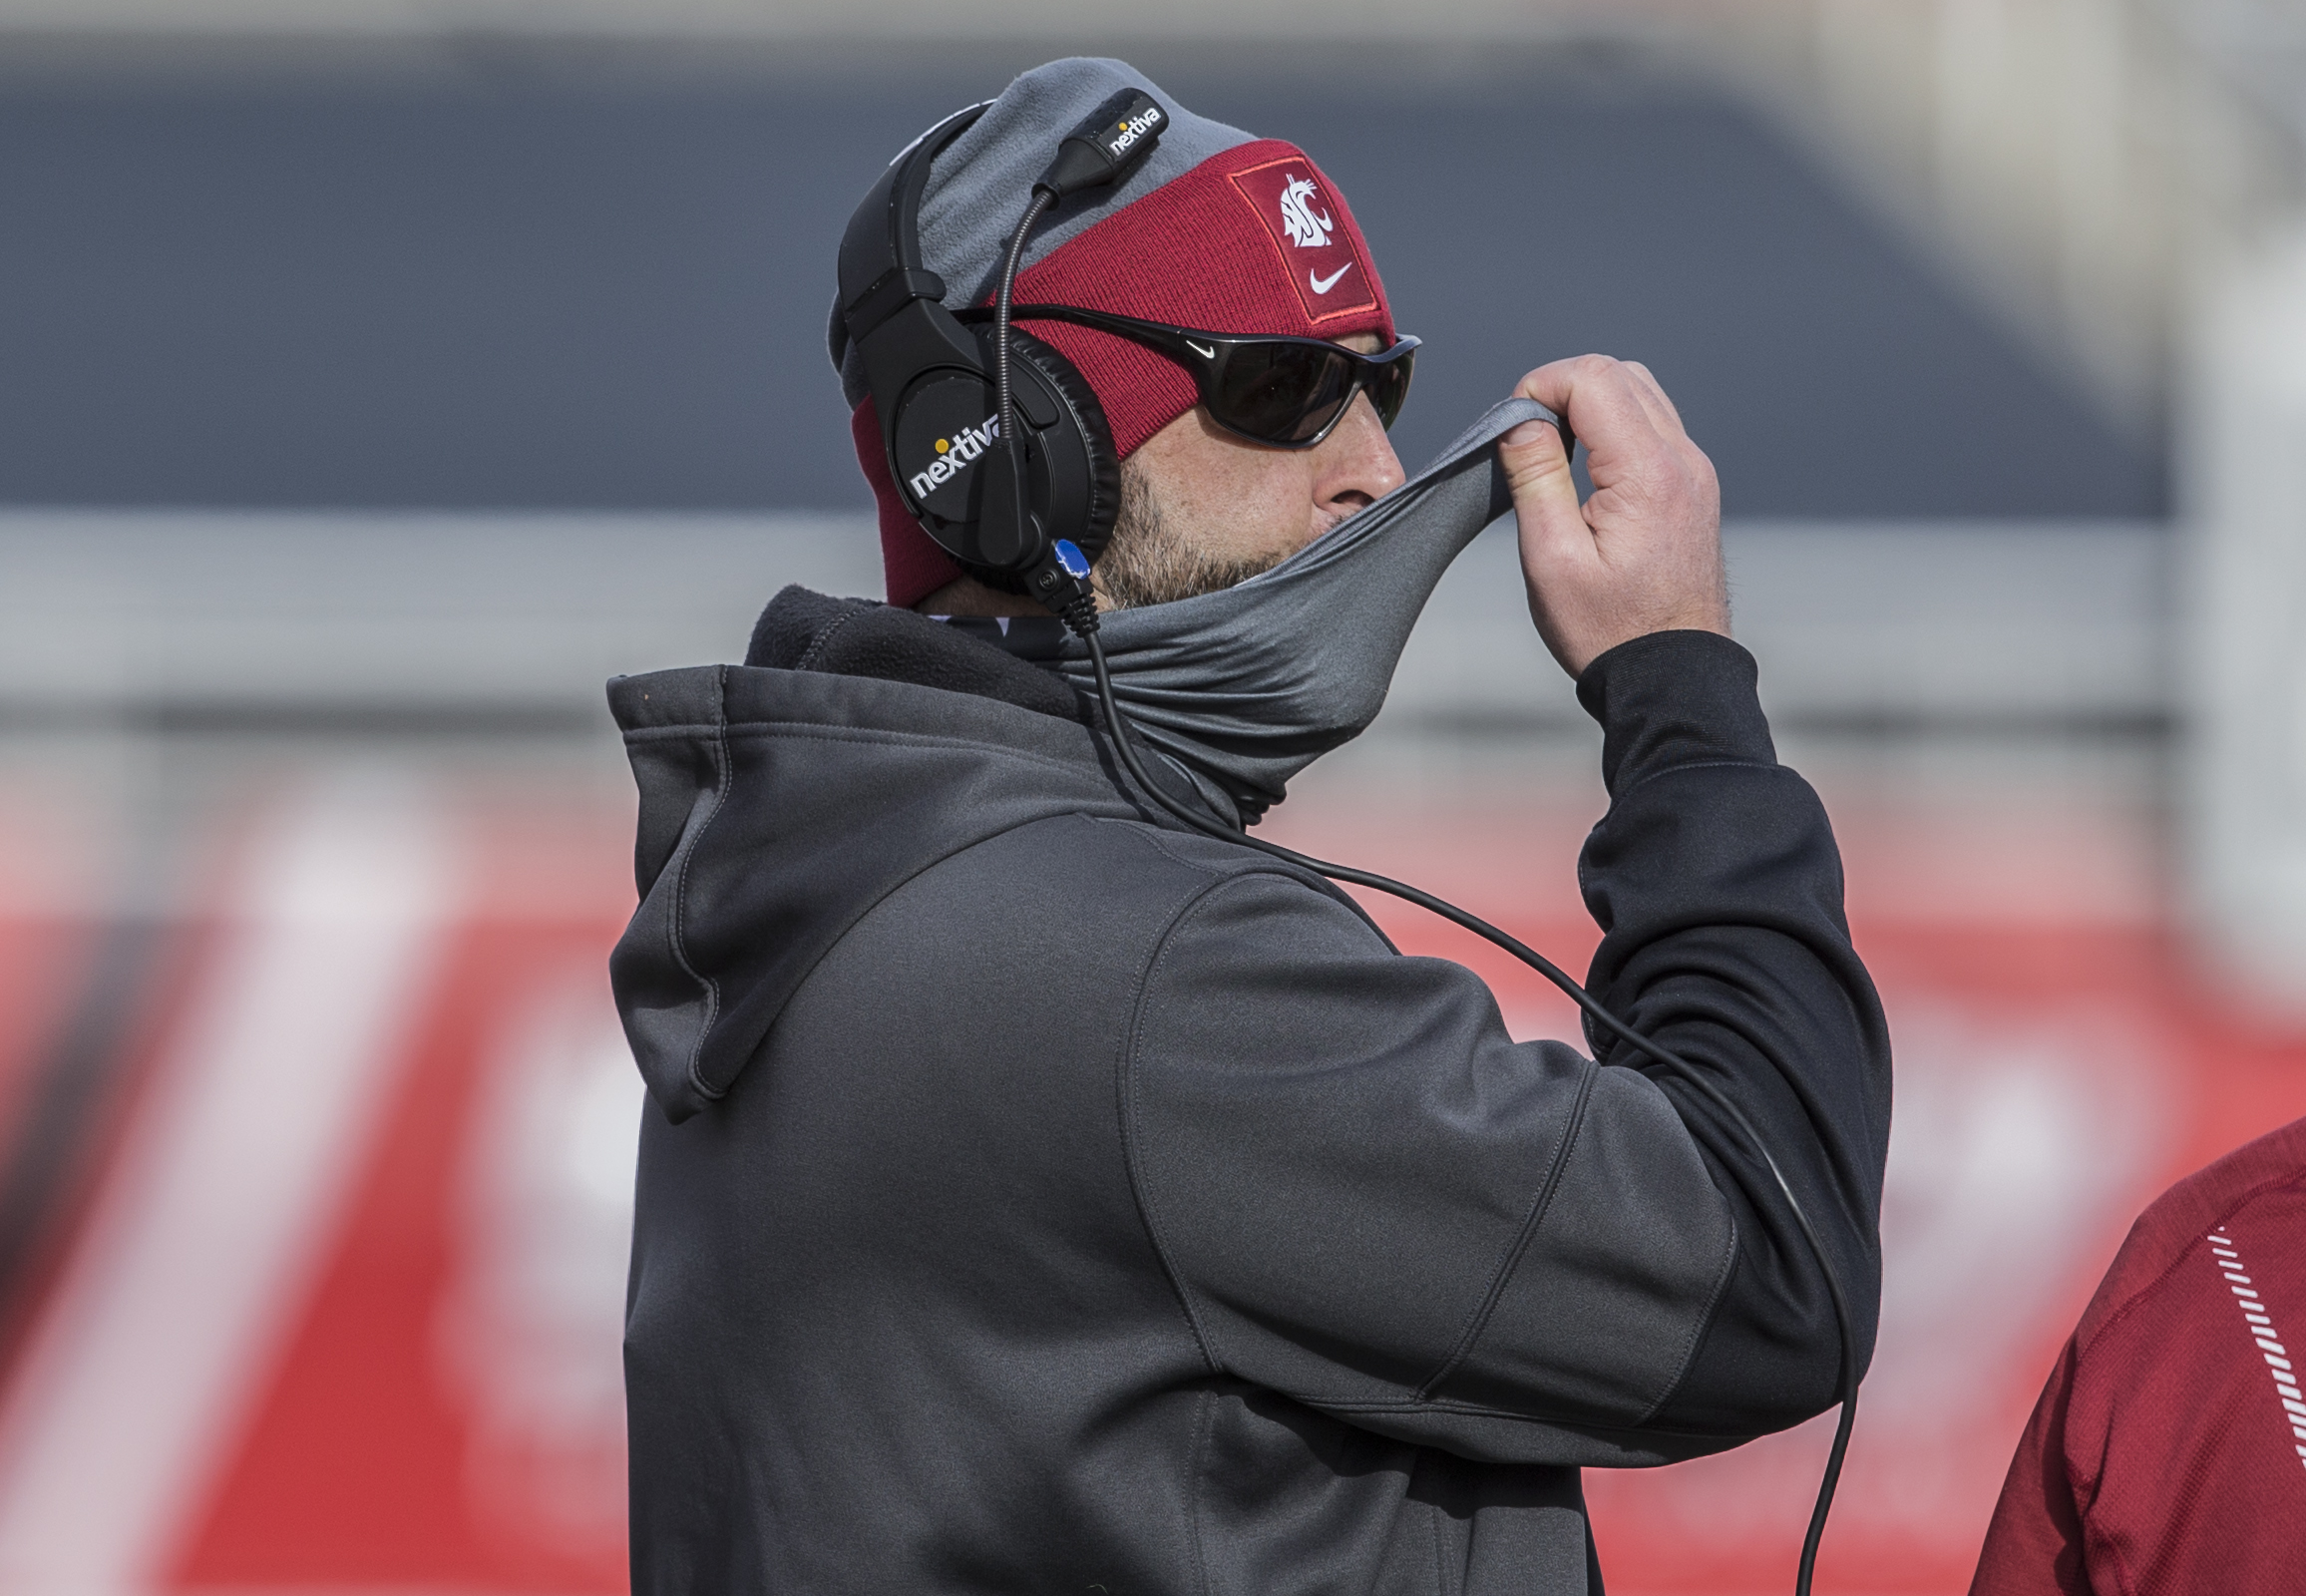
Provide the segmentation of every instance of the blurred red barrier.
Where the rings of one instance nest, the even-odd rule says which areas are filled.
[[[503,807],[487,792],[367,772],[328,774],[276,795],[223,839],[182,959],[153,978],[125,1106],[88,1146],[95,1198],[76,1209],[0,1399],[0,1583],[11,1589],[606,1592],[624,1589],[619,1332],[633,1132],[642,1099],[606,994],[604,959],[629,907],[627,809],[586,791]],[[2152,898],[2149,840],[2101,815],[1903,810],[1858,799],[1843,824],[1857,933],[1889,1003],[1901,1071],[1884,1237],[1889,1259],[1882,1338],[1823,1564],[1822,1589],[1892,1593],[1961,1590],[2009,1451],[2055,1349],[2136,1208],[2171,1177],[2306,1107],[2306,1040],[2224,1026],[2167,947]],[[1594,945],[1571,865],[1596,795],[1327,799],[1317,790],[1276,818],[1287,841],[1408,876],[1490,914],[1577,970]],[[1605,1567],[1620,1594],[1784,1590],[1825,1442],[1816,1424],[1719,1457],[1660,1471],[1588,1475]],[[20,1123],[35,1060],[67,1010],[90,946],[56,889],[7,897],[10,861],[0,855],[0,1132]],[[1574,1011],[1532,976],[1455,930],[1385,899],[1370,907],[1404,950],[1462,959],[1489,978],[1516,1034],[1575,1034]]]
[[[628,818],[610,805],[515,814],[390,775],[350,771],[284,793],[239,828],[200,920],[199,953],[183,997],[167,1002],[120,1131],[0,1405],[0,1582],[12,1590],[432,1587],[606,1592],[623,1588],[622,1406],[617,1349],[639,1089],[606,994],[605,955],[629,907]]]
[[[96,929],[89,909],[99,893],[93,847],[60,794],[22,785],[17,791],[0,793],[0,1146],[8,1145],[24,1130],[37,1064],[43,1050],[54,1045],[86,979]]]

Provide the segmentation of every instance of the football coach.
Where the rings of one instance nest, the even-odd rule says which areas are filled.
[[[1890,1112],[1887,1029],[1844,923],[1839,855],[1813,790],[1775,758],[1749,655],[1730,639],[1714,470],[1644,367],[1593,355],[1537,366],[1519,385],[1589,447],[1592,493],[1581,505],[1557,429],[1524,420],[1492,444],[1539,633],[1602,728],[1609,807],[1577,861],[1583,897],[1604,933],[1587,986],[1607,1011],[1702,1071],[1704,1091],[1596,1027],[1579,1043],[1513,1041],[1484,983],[1454,963],[1399,955],[1346,896],[1310,872],[1183,824],[1128,785],[1047,610],[932,543],[898,481],[839,306],[832,340],[881,516],[886,602],[785,590],[763,613],[745,662],[618,679],[610,690],[639,786],[638,909],[611,963],[619,1005],[652,1099],[642,1130],[625,1342],[635,1592],[1042,1596],[1565,1596],[1602,1589],[1579,1470],[1657,1464],[1720,1451],[1822,1412],[1870,1356],[1879,1295],[1878,1212]],[[1023,254],[1018,326],[1069,362],[1110,428],[1117,510],[1093,577],[1112,633],[1225,611],[1264,628],[1231,653],[1180,620],[1162,666],[1178,733],[1152,738],[1180,791],[1237,834],[1279,796],[1276,747],[1302,765],[1373,714],[1344,663],[1376,624],[1309,622],[1274,596],[1369,580],[1362,615],[1390,601],[1348,543],[1382,560],[1420,533],[1383,520],[1411,494],[1387,436],[1413,357],[1344,198],[1302,151],[1196,117],[1154,89],[1169,118],[1157,152],[1128,182],[1069,202]],[[985,304],[1023,195],[1065,131],[1141,75],[1079,59],[1026,73],[934,159],[919,207],[921,247],[956,312]],[[1205,684],[1240,744],[1265,760],[1194,753],[1195,688]],[[1266,375],[1244,388],[1195,367],[1220,342]],[[1854,1324],[1846,1349],[1830,1304],[1829,1260]]]

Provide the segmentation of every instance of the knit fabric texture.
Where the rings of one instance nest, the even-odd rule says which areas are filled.
[[[1185,110],[1143,74],[1118,61],[1071,58],[1022,74],[933,165],[920,216],[923,262],[947,281],[949,309],[992,301],[1005,240],[1063,135],[1118,88],[1143,85],[1169,113],[1170,124],[1152,155],[1121,185],[1072,197],[1043,217],[1024,251],[1016,302],[1069,304],[1214,332],[1342,338],[1370,331],[1389,341],[1394,325],[1369,250],[1342,195],[1297,146],[1253,137]],[[1020,321],[1021,326],[1074,362],[1099,398],[1123,458],[1198,401],[1194,381],[1172,361],[1129,340],[1053,321]],[[836,304],[830,350],[841,370],[859,462],[877,498],[888,600],[908,607],[963,573],[919,527],[890,479],[873,405]]]

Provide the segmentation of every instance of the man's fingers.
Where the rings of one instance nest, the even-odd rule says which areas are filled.
[[[1543,423],[1524,423],[1501,441],[1499,454],[1519,517],[1522,564],[1533,617],[1549,649],[1574,676],[1608,647],[1651,631],[1691,627],[1729,631],[1718,539],[1719,497],[1713,467],[1683,429],[1678,412],[1646,368],[1591,354],[1541,367],[1525,376],[1516,391],[1555,410],[1588,446],[1594,495],[1580,507],[1560,438]]]
[[[1664,438],[1639,395],[1639,384],[1622,362],[1601,355],[1586,355],[1540,367],[1523,378],[1515,393],[1535,399],[1562,414],[1588,449],[1597,489],[1664,447]]]
[[[1529,421],[1514,427],[1499,442],[1498,453],[1522,531],[1524,546],[1560,550],[1572,539],[1590,545],[1590,534],[1580,512],[1576,486],[1560,433],[1547,421]]]
[[[1670,438],[1686,438],[1687,432],[1677,409],[1649,368],[1639,361],[1621,362],[1622,368],[1634,378],[1635,389],[1654,425],[1661,434]]]

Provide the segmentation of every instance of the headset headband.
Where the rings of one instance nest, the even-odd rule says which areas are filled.
[[[947,289],[941,276],[922,267],[918,223],[919,211],[934,160],[990,107],[989,101],[961,110],[920,137],[893,161],[853,214],[838,253],[838,280],[843,324],[849,340],[861,346],[866,337],[913,301],[926,298],[942,303]]]

